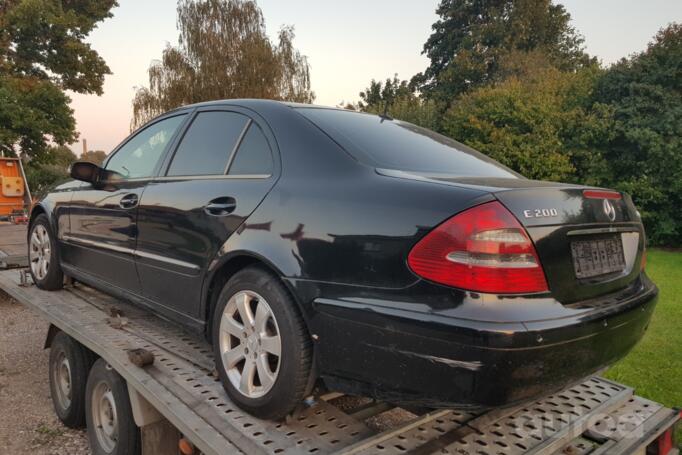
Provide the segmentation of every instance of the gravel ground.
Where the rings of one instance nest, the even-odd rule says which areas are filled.
[[[64,427],[54,414],[47,377],[48,351],[42,348],[48,324],[32,311],[15,302],[0,290],[0,445],[3,453],[12,454],[53,455],[83,455],[89,453],[87,439],[84,431],[72,430]]]

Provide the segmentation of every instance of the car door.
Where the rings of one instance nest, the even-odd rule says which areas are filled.
[[[161,119],[144,128],[115,150],[105,164],[102,182],[95,184],[84,183],[74,192],[69,211],[70,229],[66,236],[62,256],[65,263],[74,267],[80,272],[132,293],[140,294],[140,286],[134,258],[137,235],[137,208],[145,187],[152,177],[157,174],[165,151],[187,115],[183,114]]]
[[[226,240],[244,221],[260,203],[274,183],[279,165],[273,154],[274,139],[262,120],[253,118],[238,108],[217,110],[213,108],[197,111],[173,154],[168,156],[164,174],[150,182],[142,197],[138,217],[137,265],[144,296],[163,306],[186,322],[201,322],[200,305],[201,286],[209,263]]]

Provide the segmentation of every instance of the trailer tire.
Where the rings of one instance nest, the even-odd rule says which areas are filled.
[[[60,263],[58,247],[56,239],[46,215],[43,213],[37,216],[31,225],[28,237],[28,249],[29,269],[34,283],[40,288],[46,290],[60,290],[63,286],[63,272]],[[46,253],[45,248],[50,248]]]
[[[141,441],[140,430],[135,423],[133,415],[126,382],[113,368],[101,358],[94,363],[88,378],[86,390],[86,409],[87,433],[91,451],[93,455],[139,455],[141,451]]]
[[[92,353],[85,347],[63,332],[58,332],[52,341],[49,358],[49,384],[54,408],[57,415],[64,425],[70,428],[81,428],[85,426],[85,391],[89,371],[94,361]]]
[[[213,316],[212,338],[217,370],[224,388],[234,403],[254,416],[265,419],[281,419],[293,411],[303,400],[308,385],[312,361],[312,346],[305,323],[294,300],[276,275],[263,267],[251,266],[235,274],[224,286],[219,296]],[[249,314],[253,323],[243,324],[238,300],[245,299],[243,305],[249,306]],[[279,360],[272,352],[279,350]]]

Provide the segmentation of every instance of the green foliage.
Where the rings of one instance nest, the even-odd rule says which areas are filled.
[[[612,126],[610,111],[603,106],[591,106],[592,89],[599,74],[597,70],[587,69],[572,73],[562,72],[555,68],[548,67],[521,78],[513,76],[501,83],[480,88],[461,96],[445,114],[443,130],[446,134],[488,155],[529,178],[547,180],[589,182],[592,169],[603,167],[598,146],[609,137]]]
[[[433,26],[433,33],[424,45],[424,52],[431,62],[427,69],[414,77],[412,81],[427,97],[448,103],[460,94],[477,87],[499,80],[500,61],[512,51],[528,52],[540,49],[558,69],[571,71],[595,63],[583,52],[583,40],[570,25],[570,16],[562,5],[554,3],[550,0],[442,0],[436,11],[440,18]]]
[[[149,88],[139,88],[133,101],[133,129],[159,114],[182,105],[211,100],[229,98],[261,98],[285,100],[308,103],[314,99],[314,94],[311,90],[309,68],[306,57],[301,55],[293,46],[294,33],[292,27],[284,27],[279,31],[277,43],[273,43],[267,35],[262,12],[254,0],[178,0],[178,27],[180,31],[179,46],[167,46],[160,62],[154,63],[149,69]]]
[[[659,32],[647,50],[629,59],[624,59],[610,68],[606,75],[599,82],[596,93],[596,100],[609,106],[614,111],[615,123],[611,139],[603,145],[603,155],[608,165],[598,176],[602,183],[629,192],[640,209],[651,242],[655,244],[682,245],[682,129],[682,24],[673,24]]]
[[[69,106],[69,99],[59,88],[49,81],[40,80],[35,78],[26,78],[0,75],[0,151],[12,156],[18,151],[17,147],[27,155],[38,157],[46,150],[48,137],[57,144],[63,144],[70,143],[76,140],[75,123],[72,110]]]
[[[51,188],[69,178],[69,168],[71,164],[77,160],[76,156],[67,146],[54,146],[49,148],[39,158],[33,159],[24,164],[24,168],[27,180],[33,196],[35,198],[39,197],[47,192]]]
[[[99,150],[95,151],[91,150],[85,153],[80,156],[80,160],[84,161],[88,161],[96,164],[101,166],[107,155],[105,151]]]
[[[110,72],[104,61],[84,40],[100,21],[111,16],[110,10],[116,5],[116,0],[5,0],[0,3],[0,150],[12,155],[21,152],[29,156],[38,156],[45,152],[48,141],[63,144],[74,141],[77,136],[72,112],[68,105],[70,100],[62,90],[71,90],[76,92],[101,94],[104,76]]]
[[[110,72],[108,67],[98,54],[84,40],[95,27],[97,23],[111,16],[110,10],[117,5],[115,0],[64,1],[52,0],[4,0],[4,6],[0,7],[0,53],[2,57],[0,65],[2,73],[17,76],[28,76],[42,80],[50,80],[61,88],[81,93],[94,93],[101,94],[104,75]]]
[[[396,74],[392,79],[388,78],[384,83],[372,80],[369,87],[364,91],[360,93],[361,100],[355,108],[362,111],[377,114],[386,114],[394,118],[412,123],[429,129],[438,130],[440,126],[441,111],[434,101],[424,99],[418,96],[405,80],[399,80]]]

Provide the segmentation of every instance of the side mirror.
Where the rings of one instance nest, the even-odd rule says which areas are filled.
[[[98,182],[101,174],[101,168],[95,164],[90,162],[80,161],[72,164],[70,171],[70,176],[74,179],[94,184]]]

